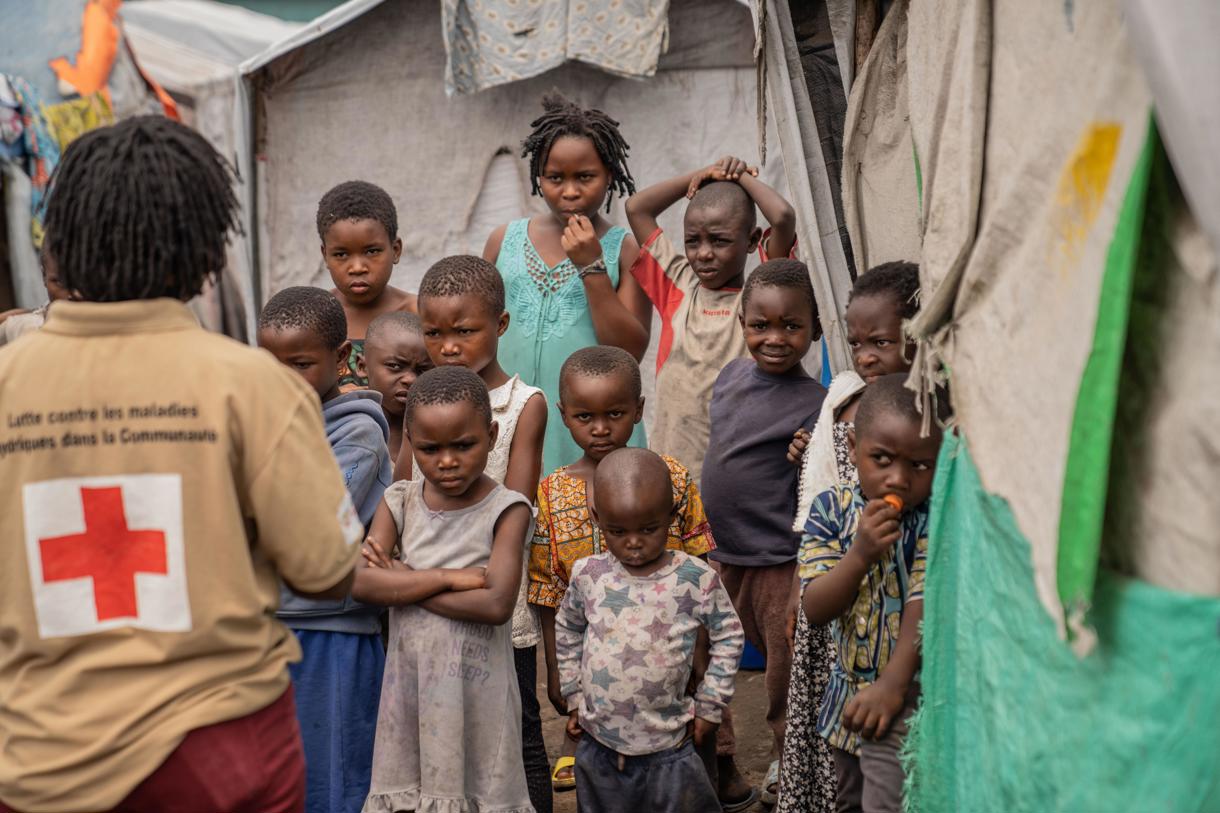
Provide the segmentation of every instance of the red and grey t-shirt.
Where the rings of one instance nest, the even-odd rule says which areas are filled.
[[[649,428],[649,447],[658,453],[671,456],[686,466],[696,484],[700,480],[709,434],[708,407],[716,377],[731,360],[749,355],[738,321],[741,288],[711,290],[703,287],[681,249],[676,249],[660,228],[642,245],[640,255],[630,270],[658,311],[662,325],[658,348],[654,419]],[[764,240],[759,249],[764,262],[767,258],[763,251]]]

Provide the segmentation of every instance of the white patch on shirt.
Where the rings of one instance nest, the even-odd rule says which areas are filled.
[[[44,638],[84,635],[117,628],[130,627],[167,632],[186,632],[192,628],[184,545],[181,475],[175,474],[144,474],[55,479],[22,486],[24,530],[28,565],[40,636]]]
[[[365,530],[349,493],[345,491],[337,511],[337,516],[345,541],[349,547],[363,541]]]

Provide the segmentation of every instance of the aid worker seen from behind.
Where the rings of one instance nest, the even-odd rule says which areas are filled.
[[[0,811],[218,811],[272,813],[303,810],[305,768],[286,666],[300,656],[293,634],[275,619],[280,578],[303,595],[338,598],[349,591],[362,531],[324,435],[317,396],[302,379],[266,353],[203,331],[185,305],[222,266],[237,210],[228,166],[197,133],[164,118],[140,117],[89,132],[68,147],[53,182],[45,218],[48,250],[74,300],[56,303],[43,328],[0,351],[0,661]]]

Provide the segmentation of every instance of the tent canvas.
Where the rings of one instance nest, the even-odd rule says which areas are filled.
[[[639,186],[706,164],[727,152],[756,160],[753,39],[748,8],[730,0],[701,3],[683,0],[670,4],[670,51],[661,58],[656,77],[642,81],[616,77],[579,63],[568,63],[541,76],[461,97],[446,98],[442,82],[445,60],[440,9],[436,3],[354,0],[244,67],[255,123],[254,171],[257,190],[253,208],[262,296],[291,284],[329,284],[317,247],[314,219],[316,201],[331,185],[359,177],[383,185],[397,202],[404,252],[393,282],[412,290],[429,264],[441,256],[457,252],[480,253],[492,222],[477,222],[474,214],[493,209],[501,220],[541,211],[540,199],[530,199],[524,161],[515,161],[518,183],[501,185],[494,200],[486,200],[489,173],[498,154],[518,155],[530,120],[540,113],[539,98],[552,88],[618,118],[631,148],[630,163]],[[782,161],[772,159],[764,169],[764,178],[784,191]],[[677,205],[662,221],[667,230],[679,227],[682,207]],[[620,201],[615,202],[610,219],[625,224]]]

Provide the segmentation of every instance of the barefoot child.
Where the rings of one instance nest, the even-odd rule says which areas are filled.
[[[511,320],[501,346],[503,368],[544,391],[552,412],[547,430],[543,463],[547,472],[577,460],[581,454],[562,425],[554,406],[559,398],[559,372],[565,358],[576,349],[600,344],[620,347],[640,359],[648,347],[650,323],[649,302],[629,272],[638,254],[638,246],[623,227],[614,226],[599,212],[613,194],[626,195],[634,193],[634,182],[626,163],[628,147],[615,121],[601,111],[582,108],[556,95],[543,98],[544,115],[530,123],[533,130],[524,142],[523,156],[529,156],[532,192],[544,198],[550,214],[517,220],[496,229],[489,237],[482,257],[496,264],[503,276]],[[633,434],[632,445],[645,445],[642,423]]]
[[[710,439],[701,483],[709,518],[719,546],[709,556],[720,564],[722,578],[745,628],[747,639],[766,657],[767,721],[773,731],[773,758],[762,790],[774,803],[778,782],[778,760],[782,752],[790,660],[787,632],[787,602],[795,572],[799,537],[790,527],[796,505],[796,470],[783,459],[794,426],[812,427],[827,391],[805,373],[801,363],[810,345],[822,333],[807,267],[794,259],[769,260],[751,274],[742,293],[740,322],[751,358],[730,361],[715,382],[710,410]],[[731,755],[734,744],[731,717],[721,729],[717,752]]]
[[[331,189],[319,201],[316,218],[323,260],[335,286],[331,292],[341,303],[345,312],[351,344],[346,371],[341,381],[342,391],[368,387],[367,378],[357,373],[357,359],[362,350],[366,332],[373,319],[387,312],[416,310],[415,296],[389,285],[391,274],[401,255],[402,242],[397,233],[397,213],[391,197],[377,185],[361,181],[347,181]]]
[[[594,476],[601,461],[614,450],[625,447],[643,412],[639,364],[624,350],[599,345],[577,351],[568,358],[561,371],[559,408],[565,425],[584,455],[578,460],[549,474],[538,487],[538,515],[529,555],[529,601],[536,609],[541,624],[547,670],[547,694],[559,714],[569,713],[560,690],[553,618],[569,585],[573,565],[581,559],[604,552],[604,540],[592,518],[590,507],[594,491]],[[667,548],[702,557],[715,547],[698,489],[685,467],[673,458],[664,457],[673,494],[674,512],[668,523]],[[552,773],[552,785],[559,791],[575,786],[573,751],[569,740]]]
[[[303,653],[301,662],[290,666],[306,760],[306,810],[311,813],[358,813],[367,794],[384,660],[377,608],[362,605],[350,599],[314,600],[301,597],[284,588],[277,617],[295,632]],[[258,318],[258,344],[304,378],[319,396],[327,436],[362,526],[367,528],[391,480],[391,466],[386,444],[389,428],[374,393],[362,390],[340,395],[338,380],[347,357],[346,326],[342,309],[333,296],[317,287],[289,287],[269,299]]]
[[[904,338],[902,323],[917,313],[919,288],[918,268],[914,263],[892,262],[871,269],[856,279],[846,312],[847,333],[856,369],[841,372],[833,381],[814,430],[798,429],[789,450],[788,461],[802,466],[794,530],[803,531],[814,497],[828,488],[857,484],[856,466],[852,463],[848,438],[862,391],[866,387],[865,377],[909,372],[915,346]],[[836,786],[833,758],[826,742],[817,732],[817,713],[829,681],[835,655],[828,626],[809,624],[800,605],[800,578],[795,579],[789,612],[796,615],[786,734],[787,747],[782,762],[778,813],[818,813],[834,809]]]
[[[382,410],[389,425],[389,451],[391,461],[397,461],[400,452],[403,432],[403,406],[410,387],[421,374],[434,367],[424,344],[420,319],[416,314],[405,312],[391,312],[378,317],[369,324],[362,353],[357,358],[357,374],[368,380],[370,389],[380,393]]]
[[[471,370],[445,366],[425,373],[412,387],[405,406],[406,430],[421,476],[414,481],[400,481],[387,491],[364,548],[371,567],[358,569],[353,597],[391,607],[391,637],[377,728],[372,784],[364,811],[474,809],[488,813],[532,813],[520,752],[520,697],[514,673],[510,621],[522,575],[523,551],[532,523],[529,500],[488,477],[484,470],[497,433],[485,384]],[[397,556],[383,554],[397,546]]]
[[[650,431],[650,447],[664,455],[672,455],[688,465],[695,480],[700,479],[709,430],[708,406],[716,377],[728,362],[748,354],[737,320],[747,257],[757,248],[764,263],[770,257],[788,257],[795,243],[795,217],[792,207],[739,159],[727,156],[713,165],[653,185],[632,196],[626,203],[627,220],[642,248],[639,262],[632,266],[632,274],[656,307],[663,325],[657,357],[656,412]],[[679,252],[657,225],[657,217],[684,196],[690,200],[684,215],[683,253]],[[771,226],[766,235],[756,226],[755,204]]]
[[[743,643],[742,627],[716,572],[701,560],[669,547],[670,528],[675,515],[670,467],[656,454],[642,449],[620,449],[607,456],[597,467],[592,513],[609,551],[578,560],[555,622],[562,693],[569,710],[568,734],[580,738],[576,759],[578,804],[584,813],[643,811],[662,813],[702,813],[721,809],[715,792],[694,747],[713,736],[731,694]],[[700,627],[709,631],[710,662],[692,699],[686,692]]]
[[[843,485],[823,492],[815,499],[806,524],[800,558],[800,576],[804,586],[803,607],[811,625],[832,623],[837,656],[819,713],[818,729],[832,748],[838,782],[837,810],[901,813],[904,773],[897,756],[907,731],[907,719],[918,697],[918,626],[922,616],[927,544],[928,500],[941,438],[940,429],[934,426],[930,437],[920,437],[921,420],[912,393],[904,387],[905,374],[882,376],[866,387],[858,406],[850,444],[859,479],[858,486]]]
[[[489,392],[492,416],[499,429],[485,468],[488,476],[532,500],[537,490],[547,413],[542,392],[505,372],[498,360],[500,337],[510,323],[505,307],[504,285],[494,265],[478,257],[462,255],[443,258],[429,269],[420,284],[419,303],[425,346],[437,366],[462,366],[477,374]],[[540,637],[537,621],[527,602],[524,570],[511,629],[521,698],[523,750],[531,800],[540,813],[550,811],[551,791],[537,695],[537,647]],[[405,476],[409,469],[411,453],[409,439],[403,443],[398,470]]]

